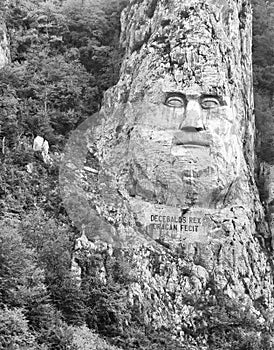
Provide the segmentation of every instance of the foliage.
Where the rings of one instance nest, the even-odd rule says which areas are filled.
[[[3,349],[30,349],[37,350],[37,344],[35,344],[35,337],[31,333],[28,326],[28,322],[26,318],[22,309],[18,308],[12,309],[5,308],[0,310],[0,348]]]
[[[56,344],[56,339],[51,335],[52,331],[57,332],[61,330],[60,326],[56,326],[55,318],[60,323],[60,318],[50,303],[50,297],[45,285],[44,271],[37,264],[37,256],[34,250],[27,247],[19,233],[19,223],[14,220],[7,219],[0,222],[0,289],[0,306],[7,318],[2,320],[7,328],[14,337],[12,345],[14,349],[17,349],[17,337],[16,333],[18,328],[18,341],[27,343],[27,339],[34,339],[40,343],[43,343],[40,338],[47,339],[44,342],[46,346],[51,346],[52,343]],[[61,333],[59,341],[64,342],[63,332]],[[6,343],[8,335],[3,334]],[[24,348],[22,343],[20,349]],[[28,323],[30,332],[28,330],[27,325]]]
[[[18,2],[14,0],[9,2],[9,7],[6,12],[6,21],[10,38],[12,63],[0,72],[1,105],[0,122],[2,137],[6,137],[6,147],[14,148],[22,136],[31,137],[38,135],[45,137],[57,149],[62,148],[66,137],[80,122],[89,117],[97,110],[104,90],[115,83],[118,77],[118,72],[121,55],[118,49],[119,13],[122,7],[123,1],[66,1],[62,4],[54,1],[28,0]]]
[[[95,329],[102,335],[112,337],[122,334],[130,317],[130,313],[128,307],[127,295],[126,291],[129,284],[134,280],[127,268],[127,264],[125,260],[117,259],[114,257],[108,257],[106,262],[100,254],[86,259],[79,260],[79,262],[83,272],[82,290],[84,295],[85,306],[87,310],[86,318],[86,322],[89,328]],[[106,277],[103,277],[105,268],[107,273]]]
[[[49,140],[51,151],[60,152],[71,130],[98,109],[103,91],[117,80],[121,55],[118,49],[119,14],[125,1],[76,1],[9,0],[3,10],[10,40],[11,63],[0,71],[0,83],[1,95],[0,99],[1,181],[0,192],[1,220],[0,275],[0,291],[2,307],[21,310],[22,320],[27,322],[33,338],[45,349],[70,349],[72,340],[72,331],[67,324],[83,325],[86,317],[85,298],[70,274],[71,251],[73,246],[74,231],[70,227],[58,191],[58,156],[51,166],[44,164],[40,156],[32,150],[32,141],[37,134]],[[26,171],[29,164],[33,166],[31,172]],[[8,223],[8,218],[12,218],[12,224]]]
[[[118,50],[119,14],[126,1],[121,0],[103,1],[95,1],[9,0],[5,8],[5,16],[10,42],[12,62],[0,71],[0,135],[1,181],[0,198],[1,213],[15,213],[21,215],[39,207],[57,217],[65,214],[58,191],[58,154],[62,151],[67,138],[75,127],[84,120],[90,117],[98,110],[104,90],[116,82],[122,53]],[[53,166],[46,166],[32,148],[33,138],[38,135],[49,141],[51,154],[58,152]],[[28,164],[35,165],[32,175],[25,170]]]
[[[87,117],[94,107],[89,103],[92,103],[92,99],[96,94],[96,89],[89,86],[89,77],[87,73],[78,61],[67,61],[65,57],[61,55],[53,57],[48,57],[46,52],[41,51],[40,57],[29,58],[27,63],[15,63],[0,71],[1,91],[1,127],[2,135],[6,137],[6,146],[14,148],[22,135],[29,136],[40,135],[44,137],[53,145],[62,144],[63,137],[71,130],[83,119]]]
[[[274,162],[273,143],[274,136],[273,111],[274,77],[274,38],[274,6],[273,1],[259,0],[252,0],[253,8],[253,60],[255,103],[256,126],[259,132],[259,138],[260,142],[257,146],[257,150],[259,157],[263,160],[272,164]]]
[[[76,327],[72,328],[73,330],[73,339],[72,344],[75,348],[75,350],[118,350],[118,348],[109,344],[95,333],[85,326],[81,326],[83,327]]]
[[[65,276],[70,267],[71,258],[71,254],[73,246],[73,239],[74,235],[68,226],[62,223],[58,223],[54,218],[48,218],[42,210],[32,211],[29,215],[25,215],[24,220],[21,224],[20,228],[20,232],[27,247],[34,249],[38,256],[38,264],[46,270],[46,275],[47,285],[49,285],[55,280],[61,280],[63,275]]]
[[[185,328],[185,333],[190,335],[190,337],[199,341],[206,338],[210,350],[230,350],[234,349],[245,350],[268,350],[272,348],[274,344],[273,332],[274,328],[273,319],[268,313],[267,315],[261,306],[259,311],[247,303],[229,298],[222,290],[216,288],[216,286],[212,288],[215,284],[214,282],[208,282],[212,285],[207,289],[212,291],[209,295],[202,295],[197,298],[191,296],[186,303],[194,307],[194,321],[192,327]]]
[[[9,221],[0,222],[0,274],[0,305],[7,305],[10,307],[21,307],[28,306],[30,301],[31,302],[37,299],[41,301],[44,297],[46,293],[45,287],[43,283],[44,279],[43,271],[37,266],[34,252],[26,247],[18,233],[18,225],[15,221],[8,222]]]

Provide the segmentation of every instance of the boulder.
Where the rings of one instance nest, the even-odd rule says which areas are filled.
[[[5,25],[4,21],[0,18],[0,69],[7,65],[10,61],[10,55],[9,42],[6,25]]]
[[[33,146],[33,150],[36,151],[42,151],[43,148],[44,138],[40,137],[42,136],[37,136],[34,140]]]
[[[38,136],[34,139],[33,148],[33,150],[37,152],[41,152],[43,160],[46,163],[51,163],[51,158],[48,153],[49,151],[49,146],[48,141],[43,138],[44,137]]]

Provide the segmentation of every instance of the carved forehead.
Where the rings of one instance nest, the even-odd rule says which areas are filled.
[[[196,13],[204,10],[208,13],[214,13],[215,17],[220,16],[226,17],[233,7],[233,3],[229,0],[172,0],[167,1],[163,0],[158,0],[159,6],[162,2],[163,6],[165,3],[169,5],[168,6],[170,13],[176,13],[176,11],[178,16],[178,10],[184,10],[187,12],[181,14],[185,18]],[[242,5],[239,3],[240,7]]]
[[[126,85],[128,80],[129,101],[138,101],[147,96],[148,100],[157,100],[155,93],[161,93],[171,91],[181,91],[185,89],[190,89],[195,85],[200,85],[202,93],[214,94],[229,97],[233,100],[244,91],[243,86],[249,86],[250,82],[251,67],[249,59],[251,48],[250,42],[246,36],[242,36],[241,28],[247,25],[250,9],[240,18],[238,13],[244,11],[244,1],[218,0],[165,0],[151,1],[156,4],[152,14],[146,19],[147,14],[146,9],[151,0],[144,0],[143,7],[139,4],[136,12],[133,7],[129,9],[127,21],[128,26],[123,29],[122,41],[127,45],[127,57],[124,62],[125,68],[128,64],[125,76],[120,80]],[[246,77],[240,81],[238,78],[243,70],[243,61],[245,61]],[[249,32],[249,26],[246,31]]]
[[[179,13],[171,11],[168,15],[169,21],[162,20],[161,24],[151,35],[141,54],[140,65],[135,80],[145,76],[144,86],[147,80],[153,81],[163,78],[166,80],[169,75],[175,83],[177,88],[183,89],[198,83],[203,89],[213,93],[221,90],[226,91],[231,72],[230,63],[226,62],[225,53],[231,50],[231,44],[223,30],[221,24],[219,25],[215,15],[209,13],[207,9],[202,7],[199,1],[199,11],[194,10],[190,5],[181,4]],[[196,13],[188,17],[186,8]],[[169,85],[168,80],[165,84]]]
[[[138,100],[142,96],[152,96],[160,98],[160,95],[167,92],[177,92],[193,94],[209,94],[223,96],[230,96],[229,83],[229,73],[226,67],[218,64],[207,62],[200,63],[196,61],[188,61],[188,63],[184,65],[166,63],[161,56],[158,60],[150,60],[151,57],[147,57],[142,63],[131,89],[130,97],[136,96]]]

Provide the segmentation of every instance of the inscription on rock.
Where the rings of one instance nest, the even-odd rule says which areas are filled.
[[[178,214],[178,211],[171,214],[171,209],[167,209],[166,212],[156,211],[150,214],[149,221],[148,219],[146,223],[147,231],[153,239],[164,239],[195,241],[203,241],[207,239],[206,220],[206,216],[201,210],[197,210],[183,215]]]
[[[175,216],[171,216],[151,215],[151,221],[153,224],[153,228],[157,230],[174,230],[179,231],[177,230],[188,232],[198,232],[198,228],[202,225],[202,218],[200,217],[189,217],[183,216],[179,217]]]

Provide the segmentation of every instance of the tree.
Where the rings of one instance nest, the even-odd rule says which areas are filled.
[[[274,160],[273,146],[274,132],[274,128],[272,120],[273,116],[274,73],[274,54],[273,47],[274,27],[273,23],[274,13],[273,1],[259,0],[252,0],[253,8],[253,60],[255,103],[256,126],[259,132],[259,139],[261,141],[256,149],[261,160],[266,161],[272,164]]]
[[[10,221],[6,220],[0,222],[0,278],[0,305],[5,305],[9,307],[24,307],[28,305],[29,300],[42,296],[47,292],[43,283],[44,279],[43,271],[37,266],[35,261],[36,259],[34,251],[27,248],[22,239],[18,233],[18,223],[12,220]]]
[[[28,322],[24,314],[23,309],[18,308],[12,309],[5,307],[4,309],[0,309],[0,349],[11,349],[16,350],[23,349],[34,350],[40,348],[35,341],[35,337],[30,331],[28,326]]]

